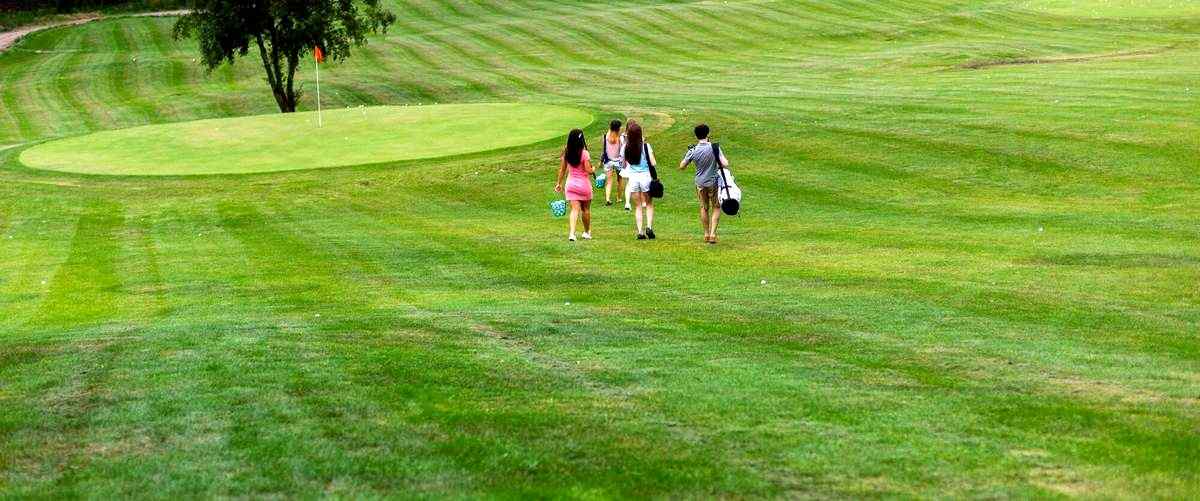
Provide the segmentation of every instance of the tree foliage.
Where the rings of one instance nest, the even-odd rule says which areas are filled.
[[[386,31],[395,20],[395,16],[380,5],[380,0],[196,0],[194,9],[178,21],[174,28],[175,38],[194,38],[198,40],[202,63],[209,72],[225,63],[232,64],[255,48],[259,54],[266,78],[281,112],[295,112],[299,96],[294,85],[296,69],[315,47],[321,47],[327,58],[337,61],[350,56],[352,47],[365,45],[368,35]]]

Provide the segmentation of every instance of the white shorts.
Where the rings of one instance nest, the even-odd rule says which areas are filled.
[[[650,186],[652,179],[648,172],[643,172],[639,173],[635,172],[630,174],[627,190],[632,193],[648,193],[650,190]]]
[[[617,160],[613,160],[608,162],[609,163],[604,164],[604,172],[610,172],[615,171],[620,172],[621,165],[621,161]]]

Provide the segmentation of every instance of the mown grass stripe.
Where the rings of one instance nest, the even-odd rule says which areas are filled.
[[[67,118],[77,113],[55,95],[57,88],[52,85],[45,85],[33,84],[29,90],[28,106],[32,108],[31,113],[35,112],[43,117],[40,121],[50,126],[43,134],[54,136],[60,136],[69,134],[73,131],[80,131],[79,127],[75,124],[79,120]],[[69,70],[69,63],[73,60],[75,53],[69,51],[55,50],[53,54],[42,56],[46,59],[37,66],[38,73],[46,75],[45,80],[52,74],[55,80],[60,79],[65,72]],[[66,30],[66,35],[57,43],[55,47],[76,47],[80,38],[79,32],[72,30]]]
[[[27,140],[49,136],[53,133],[44,131],[55,123],[36,119],[38,107],[35,103],[34,91],[41,86],[32,82],[36,79],[40,80],[46,78],[47,74],[41,72],[44,67],[63,54],[58,52],[62,39],[70,35],[70,30],[60,28],[47,30],[38,33],[35,42],[22,44],[24,49],[30,49],[27,57],[19,57],[13,60],[15,67],[6,79],[4,88],[0,90],[4,95],[3,102],[17,123],[17,129],[21,134],[14,139]]]
[[[159,121],[155,108],[150,102],[142,99],[141,95],[143,91],[139,68],[143,66],[137,59],[142,52],[142,41],[133,29],[134,25],[143,25],[143,22],[134,23],[126,20],[109,21],[110,32],[108,38],[114,53],[113,58],[108,69],[110,85],[114,92],[133,116],[131,117],[132,123],[151,123]]]
[[[436,35],[423,35],[402,46],[410,49],[409,54],[429,68],[433,68],[436,72],[450,75],[464,83],[463,87],[472,91],[485,93],[489,96],[498,98],[504,95],[477,70],[481,66],[478,57],[471,54],[454,44],[452,40],[440,38]],[[482,67],[489,67],[485,62]]]
[[[23,76],[28,70],[28,66],[24,64],[28,59],[20,61],[12,61],[13,56],[9,55],[9,59],[2,60],[10,66],[0,77],[0,82],[4,83],[0,88],[0,100],[4,104],[3,108],[4,114],[9,125],[0,129],[5,141],[20,141],[36,137],[34,126],[30,119],[20,112],[19,99],[14,90],[19,77]]]
[[[37,326],[74,327],[91,325],[115,318],[118,314],[116,293],[122,281],[117,272],[117,258],[119,251],[119,236],[125,221],[122,207],[112,203],[98,203],[84,209],[77,222],[69,256],[50,280],[47,293],[33,322]]]
[[[75,94],[79,89],[87,87],[85,81],[90,80],[86,70],[85,62],[87,55],[80,51],[71,53],[64,66],[56,83],[56,97],[64,103],[76,117],[71,121],[77,121],[79,125],[67,134],[98,130],[101,128],[101,123],[93,114],[93,106],[87,105]],[[85,45],[81,42],[76,45]]]

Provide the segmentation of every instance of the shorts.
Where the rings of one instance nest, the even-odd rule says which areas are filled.
[[[697,188],[698,198],[702,208],[715,208],[720,206],[717,186],[705,187],[698,186]]]
[[[621,170],[621,161],[617,160],[612,160],[605,164],[604,165],[603,170],[606,172],[612,172],[614,171],[619,173]]]
[[[652,179],[648,172],[633,172],[628,178],[628,191],[632,193],[648,193],[650,190],[650,186]]]

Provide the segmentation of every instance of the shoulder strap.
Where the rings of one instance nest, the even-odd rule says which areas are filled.
[[[652,179],[657,180],[658,178],[655,164],[651,161],[650,152],[650,147],[648,143],[644,142],[643,145],[643,153],[644,159],[648,166]]]
[[[720,176],[725,187],[726,194],[727,198],[731,198],[730,189],[730,184],[725,175],[725,169],[720,159],[721,152],[719,143],[712,143],[713,152]]]

